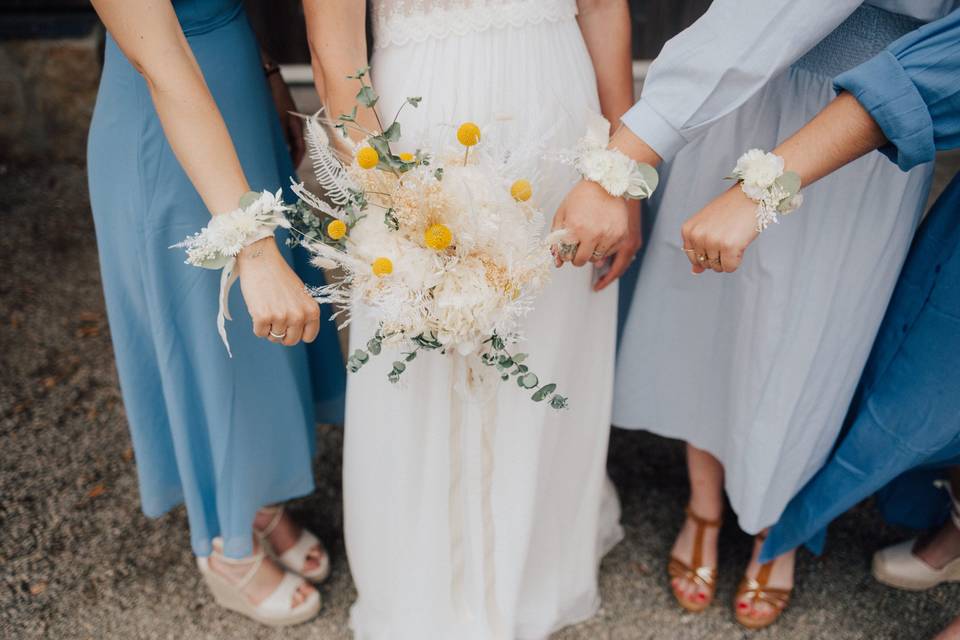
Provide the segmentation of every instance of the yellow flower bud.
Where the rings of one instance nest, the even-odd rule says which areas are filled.
[[[335,219],[328,224],[327,229],[327,233],[330,238],[334,240],[339,240],[345,236],[347,232],[347,227],[345,223],[339,219]]]
[[[480,128],[475,123],[469,122],[465,122],[458,128],[457,135],[458,140],[463,146],[470,147],[476,145],[480,140],[481,135]]]
[[[511,196],[518,202],[524,202],[530,199],[532,195],[532,187],[529,181],[525,179],[517,179],[512,185],[510,189]]]
[[[377,166],[380,160],[377,151],[371,147],[367,146],[360,149],[357,153],[356,157],[359,166],[364,169],[371,169]]]
[[[424,233],[425,242],[427,246],[435,250],[440,251],[444,250],[449,247],[452,241],[452,234],[450,230],[446,225],[438,223],[430,226]]]
[[[408,152],[403,152],[399,153],[399,158],[405,162],[413,162],[415,158],[413,154]]]
[[[393,266],[391,260],[385,257],[379,257],[372,262],[372,272],[378,277],[382,277],[391,274],[393,270]]]

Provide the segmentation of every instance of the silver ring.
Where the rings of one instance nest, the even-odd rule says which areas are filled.
[[[572,260],[576,254],[580,244],[579,242],[571,243],[560,242],[558,246],[558,255],[563,260]]]
[[[591,255],[592,259],[597,260],[598,260],[605,257],[606,253],[598,250],[594,250]]]
[[[282,334],[278,334],[271,330],[270,329],[269,334],[270,336],[276,339],[282,339],[286,337],[287,333],[285,330]]]

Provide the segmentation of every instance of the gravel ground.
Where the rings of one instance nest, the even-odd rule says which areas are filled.
[[[192,564],[183,509],[151,521],[139,512],[135,471],[105,317],[83,167],[69,164],[17,167],[0,164],[0,202],[6,203],[0,244],[0,447],[0,638],[21,639],[302,638],[347,639],[347,609],[354,596],[341,538],[340,481],[341,430],[332,426],[319,426],[318,493],[293,505],[296,513],[328,542],[333,558],[333,578],[322,588],[326,604],[322,617],[306,626],[284,631],[266,630],[215,607]],[[639,433],[614,432],[609,469],[622,494],[627,539],[604,560],[601,583],[605,606],[595,619],[556,635],[558,640],[725,639],[744,638],[927,639],[960,613],[960,586],[942,587],[925,594],[904,594],[876,584],[867,572],[871,552],[906,535],[883,524],[869,505],[860,506],[835,524],[826,556],[817,560],[804,551],[800,556],[794,602],[777,627],[751,635],[733,623],[728,604],[749,551],[750,540],[731,526],[723,532],[718,603],[703,615],[682,614],[673,603],[664,578],[664,565],[686,496],[682,454],[680,444]]]

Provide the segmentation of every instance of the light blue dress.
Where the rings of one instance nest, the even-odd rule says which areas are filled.
[[[342,422],[343,366],[333,324],[322,321],[320,337],[309,347],[286,348],[255,337],[239,288],[234,287],[229,304],[235,320],[227,324],[234,358],[229,358],[215,328],[220,273],[185,265],[183,251],[168,248],[208,223],[210,215],[168,145],[145,81],[108,37],[102,78],[88,141],[89,186],[100,256],[103,284],[120,381],[136,457],[143,512],[156,518],[181,502],[186,504],[194,553],[209,555],[212,537],[224,536],[226,554],[237,558],[251,554],[251,523],[259,507],[311,493],[313,486],[314,421]],[[252,190],[277,190],[294,173],[261,65],[258,48],[239,0],[181,0],[174,3],[180,23],[228,127]],[[301,278],[316,280],[320,275],[283,246],[287,259],[302,261]]]
[[[949,505],[946,494],[933,488],[931,478],[944,473],[944,467],[960,463],[960,377],[956,374],[960,353],[960,175],[956,176],[931,210],[914,241],[850,409],[847,431],[826,463],[789,504],[763,546],[764,561],[805,543],[818,553],[823,548],[825,528],[837,516],[877,491],[882,514],[892,523],[921,528],[945,521]],[[836,85],[855,96],[880,126],[891,144],[882,150],[904,170],[933,159],[935,149],[960,148],[960,9],[896,41],[880,55],[837,78]]]

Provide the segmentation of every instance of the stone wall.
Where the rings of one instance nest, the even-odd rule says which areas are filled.
[[[101,66],[102,31],[99,27],[83,38],[18,40],[11,39],[0,41],[0,161],[7,162],[35,161],[48,159],[82,161],[85,154],[86,135],[95,99]]]

